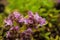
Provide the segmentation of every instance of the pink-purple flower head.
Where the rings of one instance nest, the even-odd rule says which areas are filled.
[[[27,40],[31,39],[32,31],[31,27],[30,29],[29,27],[27,30],[23,32],[24,36],[21,38],[24,40],[24,39],[26,40],[29,39]]]
[[[37,12],[34,14],[30,11],[29,11],[28,15],[29,17],[24,20],[25,24],[33,24],[31,25],[38,23],[41,25],[39,26],[43,26],[46,22],[46,20],[40,16],[39,16]]]
[[[31,28],[28,28],[28,29],[21,33],[21,37],[23,40],[24,36],[26,38],[31,37],[32,33],[33,33]]]
[[[29,18],[33,19],[34,15],[32,11],[28,11],[28,14]]]
[[[23,23],[25,19],[22,15],[21,15],[19,19],[18,20],[19,23]]]
[[[28,18],[25,18],[24,23],[27,24],[33,24],[34,16],[33,12],[32,11],[28,11]]]
[[[40,26],[44,26],[42,25],[46,24],[46,22],[45,18],[42,18],[40,21]]]
[[[14,11],[13,14],[16,19],[18,19],[20,17],[20,13],[18,11]]]
[[[6,36],[6,38],[8,38],[12,35],[10,35],[10,31],[7,31]]]
[[[25,34],[29,35],[33,33],[32,29],[30,28],[29,28],[23,32],[21,33],[23,34],[27,35]]]
[[[11,27],[10,30],[14,30],[14,27]]]
[[[9,26],[7,25],[12,26],[13,24],[13,23],[11,19],[5,19],[4,22],[5,22],[5,26]]]
[[[31,24],[33,24],[33,20],[28,19],[28,23]]]
[[[38,14],[37,12],[34,16],[34,18],[36,21],[37,22],[41,25],[39,26],[43,26],[46,22],[45,18],[42,18],[42,17],[38,15]]]
[[[17,26],[13,27],[10,28],[11,31],[15,30],[18,31],[19,29],[19,27]]]
[[[25,31],[28,32],[32,32],[32,30],[33,29],[29,28]]]
[[[14,26],[16,27],[11,27],[9,31],[7,31],[6,36],[6,38],[12,38],[13,36],[16,37],[13,35],[18,34],[19,28],[18,26]]]
[[[17,30],[19,30],[19,27],[17,26],[14,28]]]
[[[37,11],[34,16],[34,18],[37,22],[39,19],[40,18],[42,18],[38,15]]]
[[[28,24],[28,19],[24,19],[24,24]]]
[[[11,20],[13,21],[15,18],[13,14],[11,13],[12,14],[8,14],[10,15],[6,18]]]
[[[24,24],[33,24],[33,20],[29,19],[25,19],[24,22]]]
[[[30,28],[28,28],[25,32],[25,34],[29,35],[33,33],[32,29]]]

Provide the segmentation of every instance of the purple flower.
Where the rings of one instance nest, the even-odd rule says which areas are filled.
[[[10,30],[14,30],[14,27],[11,27]]]
[[[33,24],[33,20],[29,19],[25,19],[24,22],[26,24]]]
[[[6,38],[8,38],[10,40],[9,38],[11,38],[12,39],[16,37],[16,35],[17,35],[17,38],[19,34],[18,31],[19,31],[19,27],[17,26],[11,27],[9,31],[7,31],[7,33],[6,33]],[[18,34],[18,35],[17,35]]]
[[[19,30],[19,27],[17,26],[16,25],[15,30]]]
[[[28,29],[23,32],[22,31],[21,40],[27,40],[31,39],[32,31],[31,27],[30,29],[29,27]]]
[[[28,28],[25,32],[26,35],[31,35],[32,33],[32,29],[30,28]]]
[[[15,18],[13,14],[9,14],[8,18],[12,20],[16,19]]]
[[[34,17],[36,21],[37,20],[41,17],[37,14],[39,13],[35,13]]]
[[[24,19],[24,24],[28,24],[28,19]]]
[[[36,21],[37,22],[41,25],[40,26],[44,25],[46,22],[45,18],[42,18],[42,17],[38,15],[38,14],[37,12],[34,16],[34,18]]]
[[[46,22],[45,18],[42,18],[40,21],[40,26],[44,25]]]
[[[15,18],[19,18],[20,17],[20,13],[18,11],[14,11],[13,14]]]
[[[34,18],[37,22],[39,20],[43,18],[39,16],[38,13],[35,13]]]
[[[32,19],[28,19],[28,23],[31,24],[33,24],[33,20]]]
[[[18,31],[19,29],[19,27],[17,26],[13,27],[11,27],[10,30],[14,30]]]
[[[31,10],[30,12],[29,10],[28,14],[29,18],[33,19],[34,15]]]
[[[6,36],[6,38],[10,37],[10,33],[11,32],[7,31]]]
[[[6,23],[6,27],[8,25],[12,26],[13,24],[12,20],[8,19],[5,19],[4,22]]]
[[[39,18],[37,22],[41,25],[39,26],[43,26],[46,22],[45,18]]]
[[[25,31],[30,32],[32,32],[32,30],[33,29],[29,28]]]
[[[32,30],[33,29],[29,28],[23,32],[21,33],[27,35],[28,35],[32,34]]]
[[[19,20],[18,18],[19,23],[23,23],[24,21],[24,17],[22,15]]]

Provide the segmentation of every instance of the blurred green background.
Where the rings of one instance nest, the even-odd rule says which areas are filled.
[[[41,34],[40,32],[41,36],[40,34],[41,39],[45,38],[45,40],[60,40],[60,13],[59,15],[60,11],[60,10],[56,10],[55,6],[56,2],[55,4],[54,0],[7,0],[8,3],[5,8],[5,12],[0,14],[0,28],[3,27],[3,23],[4,25],[3,19],[8,16],[8,14],[12,12],[12,11],[16,9],[20,11],[18,12],[24,13],[22,14],[27,15],[27,11],[31,10],[33,12],[38,12],[40,16],[44,17],[44,19],[45,17],[47,22],[45,23],[48,23],[44,26],[40,28]],[[1,32],[0,36],[2,33],[2,30],[0,30],[0,34]],[[0,37],[0,38],[1,38],[2,37]]]

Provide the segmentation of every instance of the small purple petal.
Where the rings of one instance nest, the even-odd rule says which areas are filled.
[[[32,32],[32,29],[30,28],[29,27],[26,31]]]
[[[14,11],[13,14],[15,17],[15,18],[19,18],[20,17],[20,13],[16,11]]]
[[[8,31],[6,35],[7,39],[10,35],[10,32]]]
[[[33,24],[33,20],[28,20],[29,24]]]
[[[33,12],[31,11],[29,11],[28,14],[29,16],[33,16]]]
[[[24,18],[23,17],[20,19],[19,20],[20,24],[22,22],[24,22]]]
[[[37,12],[34,16],[34,19],[37,21],[41,20],[43,18],[39,16]]]
[[[14,30],[14,27],[11,27],[10,30]]]
[[[30,12],[29,10],[28,14],[29,18],[33,18],[34,16],[34,15],[31,10]]]
[[[38,20],[39,16],[37,12],[34,16],[35,19]]]
[[[6,23],[6,27],[8,25],[12,26],[13,23],[12,22],[10,19],[7,19],[3,21]]]
[[[19,27],[17,26],[14,28],[17,30],[19,30]]]
[[[42,18],[40,21],[40,26],[44,25],[46,22],[45,18]]]
[[[33,20],[29,19],[25,19],[24,22],[26,24],[33,24]]]
[[[24,24],[28,24],[28,19],[25,19],[24,22]]]
[[[32,34],[32,30],[33,29],[29,28],[24,32],[29,35],[30,34]]]
[[[19,27],[17,26],[13,27],[11,27],[10,30],[19,30]]]

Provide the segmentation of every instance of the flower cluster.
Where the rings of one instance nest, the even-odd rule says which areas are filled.
[[[11,39],[18,38],[19,37],[18,30],[19,32],[19,27],[17,25],[16,27],[12,27],[8,30],[10,31],[7,31],[6,36],[7,40],[9,37],[9,39],[13,38]]]
[[[46,22],[45,18],[43,18],[40,16],[39,16],[37,12],[34,14],[32,13],[34,12],[28,11],[28,13],[27,17],[24,16],[17,11],[14,11],[14,12],[10,14],[7,18],[7,19],[4,20],[5,24],[5,27],[10,27],[6,34],[6,37],[8,40],[13,39],[11,40],[16,40],[17,38],[22,40],[27,39],[25,40],[30,40],[31,38],[32,33],[33,35],[33,31],[32,28],[37,29],[38,29],[38,25],[41,26],[43,26]],[[20,32],[21,26],[22,28],[24,24],[26,28],[26,30],[22,32]],[[17,23],[16,24],[16,25],[13,24]],[[24,35],[24,36],[23,37],[23,35]]]

